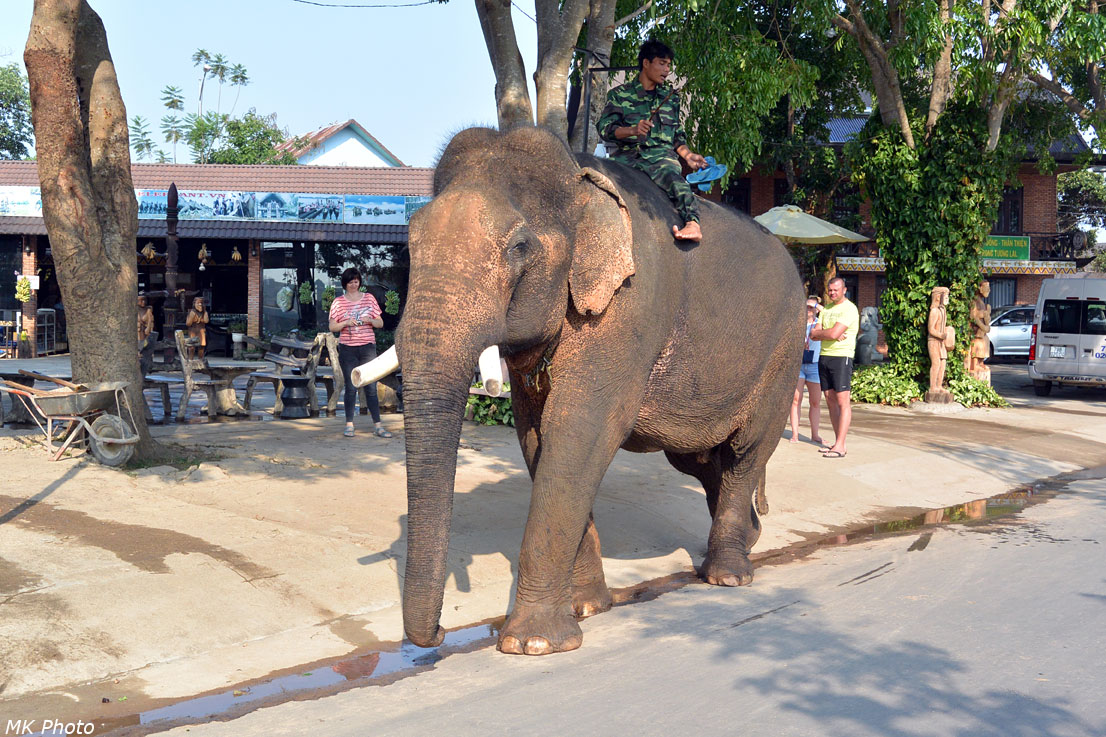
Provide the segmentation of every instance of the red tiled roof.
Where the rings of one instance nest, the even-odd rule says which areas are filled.
[[[401,161],[354,119],[350,119],[342,123],[335,123],[308,134],[298,139],[306,142],[301,146],[295,146],[297,139],[292,139],[274,147],[278,151],[285,151],[298,158],[319,145],[324,141],[349,126],[355,126],[358,133],[366,138],[383,152],[403,166]]]
[[[215,191],[225,190],[264,191],[300,193],[382,195],[399,196],[428,196],[432,195],[433,169],[409,167],[337,167],[303,166],[159,164],[132,163],[133,185],[138,188],[167,189],[170,183],[175,183],[179,189]],[[39,186],[36,162],[0,161],[0,186]]]

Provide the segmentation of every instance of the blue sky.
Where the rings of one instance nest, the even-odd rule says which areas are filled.
[[[429,166],[452,133],[473,124],[495,124],[494,78],[473,3],[467,0],[405,8],[327,8],[284,0],[193,0],[171,3],[160,0],[88,0],[103,19],[129,117],[140,115],[149,120],[156,140],[162,142],[158,122],[165,113],[159,92],[167,83],[183,88],[187,113],[196,111],[200,73],[190,59],[198,47],[246,66],[252,82],[242,89],[234,114],[254,108],[261,114],[277,113],[279,125],[295,136],[353,117],[407,165]],[[0,25],[0,64],[21,63],[33,6],[32,0],[4,0],[3,21]],[[536,57],[535,24],[516,9],[514,21],[528,75],[532,73]],[[215,109],[219,87],[209,79],[204,88],[204,110]],[[222,112],[229,112],[237,90],[228,85],[223,88]],[[319,0],[347,4],[382,2],[378,0]],[[188,161],[187,149],[178,148],[178,161]],[[518,3],[533,16],[532,0]]]

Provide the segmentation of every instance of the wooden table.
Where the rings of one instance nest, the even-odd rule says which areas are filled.
[[[249,415],[249,411],[240,404],[233,384],[234,380],[241,376],[246,375],[267,366],[265,362],[249,361],[220,360],[218,364],[213,364],[209,361],[206,368],[200,373],[206,373],[214,380],[218,381],[227,380],[227,386],[215,390],[216,408],[217,414],[230,416]]]

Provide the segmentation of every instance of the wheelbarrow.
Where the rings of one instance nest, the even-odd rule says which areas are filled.
[[[44,391],[14,383],[0,382],[0,390],[21,402],[45,436],[40,442],[53,454],[52,459],[56,461],[71,447],[85,447],[102,464],[114,467],[126,463],[132,456],[139,437],[133,430],[135,422],[126,393],[128,382],[106,382],[84,386],[29,372],[20,371],[29,376],[58,384],[64,387],[53,391]]]

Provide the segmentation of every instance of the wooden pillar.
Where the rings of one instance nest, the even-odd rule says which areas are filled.
[[[36,329],[37,319],[38,289],[32,292],[31,299],[22,305],[22,329],[27,333],[30,343],[32,357],[37,357],[37,350]],[[38,237],[34,235],[23,235],[23,249],[22,274],[26,276],[32,276],[37,274],[38,253]]]
[[[247,329],[247,334],[258,339],[261,334],[262,304],[261,299],[262,274],[261,263],[261,242],[256,239],[251,239],[248,244],[249,254],[247,258],[248,270]]]

